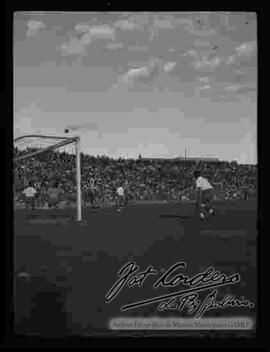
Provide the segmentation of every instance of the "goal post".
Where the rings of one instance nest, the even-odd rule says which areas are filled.
[[[14,174],[17,167],[22,164],[35,159],[35,158],[42,154],[50,152],[56,152],[64,148],[64,147],[75,146],[75,164],[76,164],[74,168],[76,175],[74,179],[76,186],[76,220],[81,222],[82,218],[82,205],[81,182],[81,158],[80,137],[78,136],[71,137],[53,136],[30,134],[32,135],[25,135],[18,137],[14,139],[14,151],[19,153],[19,155],[15,155],[13,159],[14,169]]]
[[[76,178],[77,198],[77,221],[81,221],[82,219],[82,208],[81,185],[81,161],[80,144],[80,140],[79,136],[76,140],[75,144],[76,152]]]

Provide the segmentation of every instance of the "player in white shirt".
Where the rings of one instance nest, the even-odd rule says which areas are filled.
[[[22,192],[25,198],[25,200],[27,208],[35,209],[35,199],[37,192],[35,188],[34,189],[33,184],[31,181],[28,183],[28,187]]]
[[[120,212],[122,209],[124,205],[125,199],[125,192],[123,187],[119,184],[116,190],[116,202],[117,212]]]
[[[197,206],[199,209],[200,213],[200,217],[201,219],[205,219],[208,215],[213,215],[214,213],[213,204],[212,206],[213,194],[214,188],[213,187],[208,180],[204,177],[202,177],[201,172],[197,169],[194,173],[196,189],[197,189]]]

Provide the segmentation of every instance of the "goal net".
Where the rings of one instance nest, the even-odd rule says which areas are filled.
[[[76,208],[76,217],[79,222],[82,218],[81,211],[81,188],[80,137],[64,137],[37,135],[25,135],[14,139],[13,156],[14,170],[13,191],[15,208],[20,207],[25,207],[26,203],[24,195],[24,190],[28,187],[34,187],[37,193],[34,198],[34,207],[39,209],[54,207],[72,207]],[[51,190],[57,188],[59,195],[55,203],[51,204],[49,194]]]

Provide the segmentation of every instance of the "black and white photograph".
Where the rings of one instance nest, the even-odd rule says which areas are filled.
[[[258,67],[257,12],[210,11],[206,12],[128,12],[18,11],[13,16],[13,175],[14,246],[13,295],[14,331],[17,336],[50,338],[81,337],[164,337],[225,338],[256,337],[258,307],[257,246],[258,151],[257,146],[257,73]]]

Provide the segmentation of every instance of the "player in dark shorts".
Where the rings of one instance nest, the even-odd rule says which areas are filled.
[[[214,197],[214,190],[212,186],[208,180],[204,177],[202,177],[201,171],[197,170],[194,173],[194,178],[197,180],[195,181],[197,192],[197,208],[200,212],[200,217],[202,220],[206,218],[209,218],[209,216],[214,215],[214,210],[212,202]]]
[[[34,184],[31,180],[28,184],[28,187],[22,192],[25,200],[26,208],[34,210],[35,208],[36,198],[37,192],[35,188],[34,189]]]
[[[96,206],[96,198],[97,190],[96,188],[94,179],[91,179],[89,183],[88,182],[87,190],[88,200],[90,201],[92,208],[95,208]]]
[[[41,208],[44,208],[46,203],[48,202],[48,197],[46,183],[44,182],[42,182],[40,186],[39,193],[40,202]]]
[[[125,183],[125,191],[124,200],[125,198],[124,202],[125,206],[128,205],[129,201],[129,184],[127,180]]]
[[[58,182],[55,182],[52,188],[51,186],[48,191],[48,199],[49,207],[56,208],[58,206],[60,193],[59,184]]]
[[[248,186],[243,186],[245,187],[242,187],[243,196],[244,200],[248,200],[249,198],[249,190]]]
[[[125,192],[123,187],[122,187],[120,182],[119,181],[118,186],[116,189],[116,208],[118,213],[122,211],[124,207],[125,203]]]

